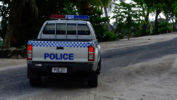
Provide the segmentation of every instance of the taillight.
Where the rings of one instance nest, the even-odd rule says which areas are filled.
[[[88,61],[95,61],[95,50],[93,46],[89,46],[88,49]]]
[[[27,48],[27,60],[32,60],[32,45],[28,45]]]

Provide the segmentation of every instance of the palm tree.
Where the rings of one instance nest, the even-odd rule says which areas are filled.
[[[105,15],[108,19],[109,17],[108,12],[108,8],[112,9],[110,8],[112,8],[112,3],[116,1],[117,0],[100,0],[103,8],[104,10]],[[109,31],[112,31],[111,25],[108,23],[106,23],[106,25]]]
[[[104,10],[105,16],[108,17],[110,17],[108,15],[108,11],[107,10],[108,6],[112,7],[110,5],[112,4],[112,0],[100,0],[103,8]]]
[[[111,8],[112,3],[117,0],[75,0],[78,1],[82,1],[84,2],[80,2],[79,6],[82,6],[78,8],[82,9],[82,11],[87,12],[85,11],[89,11],[89,3],[96,6],[100,7],[104,9],[105,17],[109,18],[108,11],[106,10],[110,7]],[[108,30],[111,31],[112,31],[111,25],[107,22],[106,25]]]
[[[112,2],[116,0],[72,0],[77,6],[79,10],[83,10],[84,11],[80,13],[83,14],[87,13],[86,9],[89,9],[91,7],[89,5],[91,4],[92,5],[104,8],[105,16],[108,17],[108,11],[107,10],[108,6],[111,6]]]

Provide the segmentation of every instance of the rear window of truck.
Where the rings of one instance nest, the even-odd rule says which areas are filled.
[[[46,24],[46,25],[43,31],[43,34],[55,34],[55,24]]]
[[[78,35],[89,35],[90,33],[90,31],[87,25],[88,24],[78,24],[77,31],[78,29]]]
[[[64,24],[56,24],[56,32],[57,36],[59,34],[63,35],[61,34],[66,34],[66,24],[62,23]]]
[[[78,35],[76,34],[81,35],[90,35],[90,31],[87,25],[88,24],[81,24],[67,23],[69,24],[61,23],[57,23],[55,27],[55,24],[46,24],[46,25],[43,31],[43,34],[55,34],[55,31],[57,35],[65,35],[63,34],[72,35]]]
[[[67,34],[70,35],[76,35],[76,24],[67,24]]]

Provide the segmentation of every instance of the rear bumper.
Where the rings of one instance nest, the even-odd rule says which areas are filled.
[[[39,73],[43,75],[53,74],[52,73],[52,67],[66,67],[68,69],[68,73],[66,74],[75,74],[79,73],[77,74],[82,73],[89,73],[93,72],[93,63],[68,63],[56,62],[58,63],[54,62],[28,62],[28,71],[34,71]]]

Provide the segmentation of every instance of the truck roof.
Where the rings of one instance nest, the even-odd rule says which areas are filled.
[[[74,23],[85,24],[89,21],[77,20],[63,20],[59,19],[57,20],[48,20],[45,22],[50,23]]]

